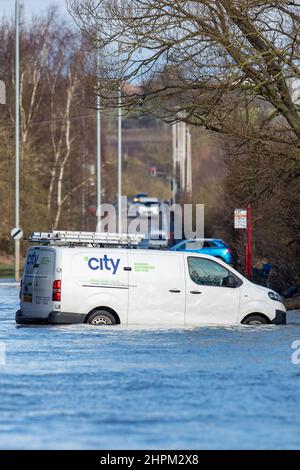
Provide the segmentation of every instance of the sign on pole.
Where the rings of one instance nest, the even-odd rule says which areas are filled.
[[[247,229],[247,209],[235,209],[234,214],[234,228],[237,229]]]
[[[20,227],[16,227],[11,230],[11,237],[15,240],[21,240],[19,239],[23,238],[23,231]]]

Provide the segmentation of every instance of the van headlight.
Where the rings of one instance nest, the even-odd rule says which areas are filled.
[[[280,301],[281,303],[281,299],[282,300],[280,295],[277,293],[273,291],[269,291],[268,294],[269,298],[276,301]]]

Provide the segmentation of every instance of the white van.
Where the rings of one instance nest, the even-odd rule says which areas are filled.
[[[72,244],[61,245],[49,244],[29,248],[26,258],[20,293],[20,309],[16,314],[16,323],[43,323],[58,324],[87,323],[95,325],[112,324],[133,325],[182,326],[240,324],[264,324],[268,323],[281,324],[286,322],[286,311],[279,295],[274,291],[254,284],[224,262],[211,256],[192,253],[107,247],[79,246]]]

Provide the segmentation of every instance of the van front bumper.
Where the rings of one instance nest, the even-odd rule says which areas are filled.
[[[286,324],[286,312],[281,310],[276,310],[275,314],[275,318],[273,319],[271,323],[274,324],[278,325],[281,324]]]
[[[52,311],[47,318],[31,317],[25,317],[22,313],[20,309],[16,313],[15,320],[17,324],[65,324],[84,323],[86,315],[84,314],[73,313],[65,312],[60,312]]]

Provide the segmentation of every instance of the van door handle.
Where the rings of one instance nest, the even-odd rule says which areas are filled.
[[[202,292],[198,290],[191,290],[190,293],[193,294],[202,294]]]
[[[178,289],[174,288],[172,289],[170,289],[169,292],[174,293],[178,293],[182,292]]]

